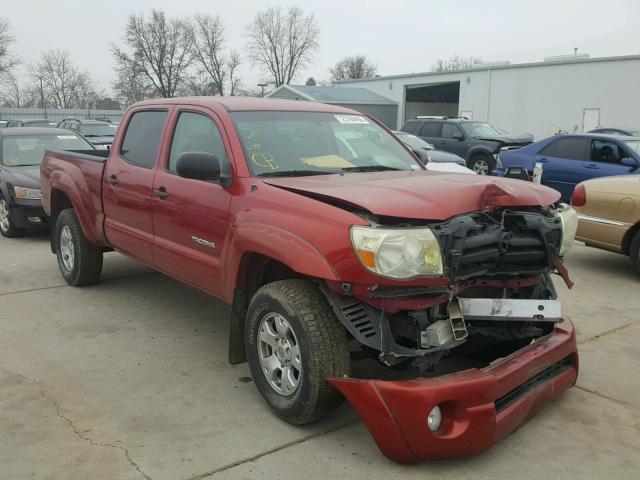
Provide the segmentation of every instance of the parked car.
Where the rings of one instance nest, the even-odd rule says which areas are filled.
[[[399,462],[414,462],[427,458],[457,457],[482,452],[525,422],[538,409],[576,382],[577,352],[572,322],[562,313],[550,275],[557,270],[569,281],[561,260],[573,243],[577,219],[573,209],[557,203],[560,194],[546,187],[508,179],[428,172],[401,141],[368,117],[350,109],[313,102],[233,97],[197,97],[150,100],[129,107],[110,151],[97,151],[95,155],[47,151],[42,165],[43,203],[53,223],[52,244],[63,277],[70,285],[83,286],[99,279],[105,251],[114,249],[232,304],[229,357],[232,364],[247,361],[257,388],[276,415],[297,426],[324,416],[341,401],[340,391],[354,404],[385,455]],[[476,347],[494,353],[483,367],[427,380],[424,375],[446,355],[463,356]],[[357,346],[385,368],[390,378],[398,369],[402,378],[391,381],[351,376],[351,348]]]
[[[23,125],[23,121],[21,120],[17,120],[14,119],[10,120],[5,120],[6,124],[4,128],[11,128],[20,127]]]
[[[466,165],[475,172],[481,174],[489,174],[498,166],[497,159],[501,149],[525,146],[533,142],[533,136],[529,134],[512,135],[486,122],[475,121],[460,117],[418,117],[407,121],[403,127],[402,131],[418,136],[438,149],[453,153],[465,159]]]
[[[637,173],[640,166],[640,138],[600,134],[564,134],[548,138],[514,151],[504,151],[499,155],[502,166],[493,173],[501,177],[509,167],[522,167],[532,174],[536,164],[542,165],[541,183],[559,191],[563,201],[570,201],[573,190],[578,183],[592,178]]]
[[[640,175],[624,175],[626,176],[605,177],[586,181],[578,184],[573,193],[572,204],[577,212],[579,221],[576,238],[590,246],[623,254],[629,256],[636,272],[640,275]]]
[[[92,146],[79,136],[65,130],[45,128],[24,127],[0,130],[0,235],[12,238],[24,235],[27,228],[42,228],[48,226],[48,220],[42,208],[42,192],[40,182],[40,165],[45,149],[72,150],[93,150]]]
[[[58,123],[58,127],[74,131],[80,134],[87,139],[98,149],[109,149],[112,143],[118,127],[110,122],[100,120],[67,118]]]
[[[637,137],[640,137],[640,128],[634,128],[616,127],[610,128],[599,128],[591,130],[588,133],[608,134],[617,135]]]
[[[30,119],[28,120],[23,120],[20,126],[25,127],[31,127],[52,128],[57,128],[57,122],[45,119]]]
[[[415,153],[417,154],[424,164],[431,162],[442,163],[452,163],[464,166],[466,165],[465,160],[461,157],[455,154],[440,150],[436,150],[434,146],[418,137],[414,135],[399,131],[392,132]]]

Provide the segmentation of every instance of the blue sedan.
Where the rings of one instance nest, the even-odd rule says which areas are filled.
[[[561,193],[563,201],[569,201],[576,185],[585,180],[600,177],[640,173],[640,138],[616,135],[596,134],[573,134],[571,135],[556,135],[515,150],[505,150],[500,153],[498,167],[492,174],[503,176],[509,167],[521,167],[531,174],[538,163],[542,168],[541,183],[557,190]]]

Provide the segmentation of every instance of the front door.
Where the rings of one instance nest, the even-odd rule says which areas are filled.
[[[187,152],[205,152],[215,155],[220,162],[222,172],[230,172],[228,147],[223,130],[216,116],[206,110],[189,107],[175,112],[171,123],[174,127],[171,145],[156,174],[153,187],[154,258],[159,269],[177,278],[214,294],[222,295],[224,290],[224,280],[222,261],[225,239],[229,228],[231,196],[220,183],[183,178],[177,175],[177,163],[181,154]]]
[[[110,243],[117,250],[149,264],[153,264],[152,248],[153,238],[152,210],[151,206],[152,186],[164,128],[168,114],[167,110],[138,110],[131,115],[126,125],[126,130],[117,155],[112,154],[105,168],[103,179],[103,200],[105,216],[105,233]]]
[[[629,156],[621,146],[614,141],[603,139],[592,139],[591,144],[590,159],[584,163],[583,174],[584,179],[596,178],[606,176],[622,175],[631,173],[635,170],[628,166],[621,165],[621,159]]]

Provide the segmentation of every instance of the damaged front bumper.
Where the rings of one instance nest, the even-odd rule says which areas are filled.
[[[334,378],[328,380],[347,397],[364,421],[382,453],[392,460],[402,463],[413,463],[424,460],[465,457],[485,451],[496,442],[522,425],[548,402],[575,384],[578,372],[578,359],[574,329],[569,318],[565,318],[555,326],[552,333],[502,359],[497,360],[485,368],[468,370],[440,377],[398,381],[364,380],[349,378]],[[427,416],[436,405],[442,410],[442,422],[438,430],[432,432],[427,424]]]

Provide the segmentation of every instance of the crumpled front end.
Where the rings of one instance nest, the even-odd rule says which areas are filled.
[[[439,377],[397,381],[367,380],[348,378],[336,378],[328,380],[347,397],[364,421],[382,453],[392,460],[402,463],[412,463],[429,459],[446,459],[470,456],[487,450],[497,441],[515,430],[529,419],[547,403],[575,384],[578,372],[578,359],[574,329],[569,318],[564,318],[549,335],[537,339],[531,344],[502,359],[496,360],[484,369],[473,369]],[[435,406],[441,407],[442,419],[437,429],[431,430],[426,419],[429,414]]]

